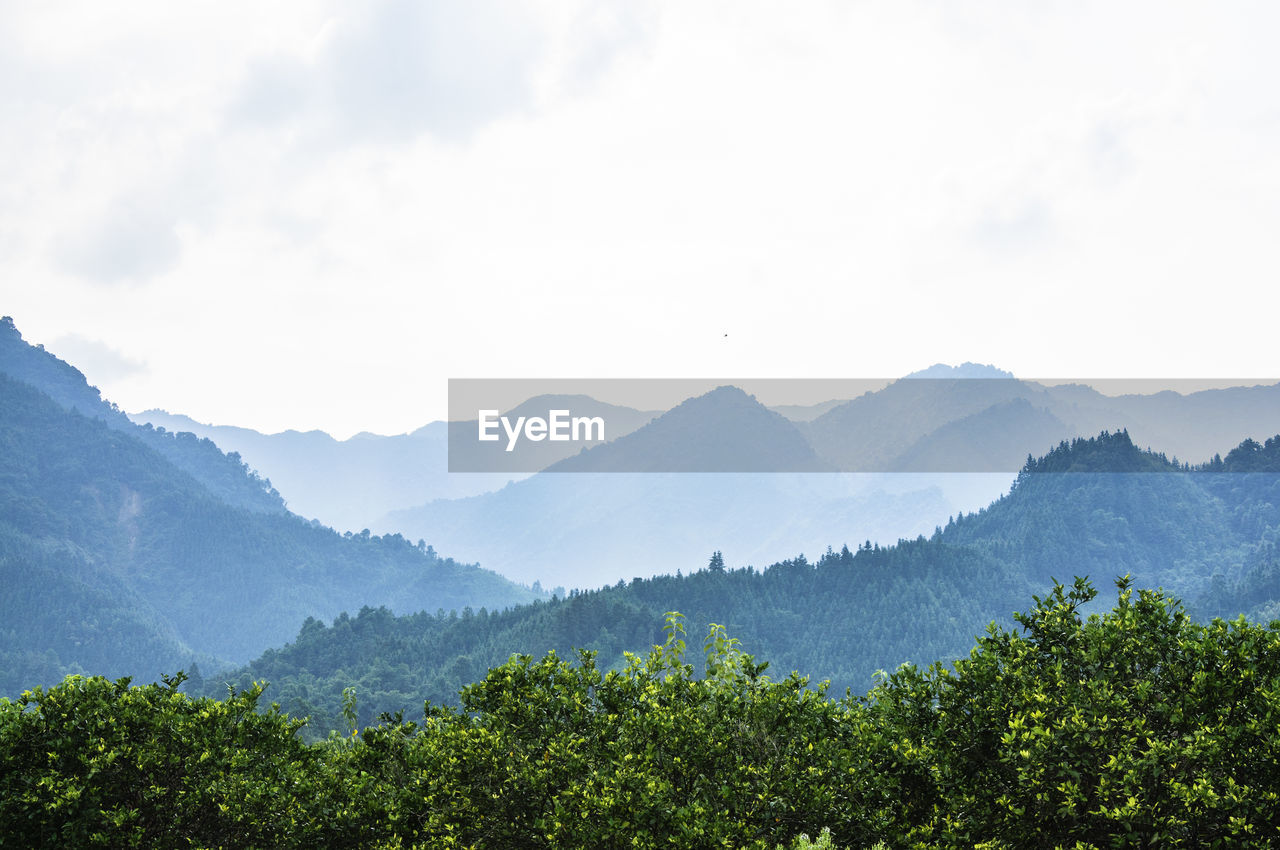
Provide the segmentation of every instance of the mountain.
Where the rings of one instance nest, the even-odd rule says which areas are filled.
[[[360,604],[384,605],[401,613],[478,605],[501,607],[537,598],[537,594],[484,570],[442,558],[420,541],[416,546],[400,536],[342,535],[286,512],[254,510],[229,502],[150,445],[173,438],[133,424],[107,421],[67,409],[31,385],[0,372],[0,623],[0,685],[7,691],[57,679],[72,671],[154,676],[195,660],[210,666],[243,661],[291,637],[308,616],[330,616]],[[237,463],[243,483],[228,489],[233,493],[250,492],[255,480]]]
[[[1047,410],[1033,406],[1027,399],[1019,397],[997,403],[979,412],[960,417],[944,424],[900,454],[891,465],[894,470],[904,472],[996,472],[1017,468],[1027,456],[1030,446],[1040,451],[1073,433],[1072,429]]]
[[[770,405],[770,409],[782,415],[793,422],[807,422],[846,402],[848,399],[831,399],[823,402],[806,405],[793,404],[777,405]]]
[[[736,388],[723,387],[679,405],[630,434],[589,449],[499,491],[467,499],[442,500],[391,514],[377,526],[427,538],[460,557],[475,559],[519,581],[583,588],[658,573],[671,564],[694,563],[715,548],[723,548],[741,563],[769,563],[799,551],[821,549],[829,540],[846,537],[889,539],[926,532],[958,508],[983,504],[1008,485],[1011,475],[956,482],[935,478],[759,471],[822,468],[793,424]],[[647,468],[758,471],[643,472]]]
[[[904,379],[1014,379],[1014,374],[988,364],[979,364],[971,362],[966,362],[958,366],[938,363],[926,368],[909,374]]]
[[[664,572],[676,565],[698,564],[712,549],[721,548],[738,563],[767,564],[801,551],[820,551],[831,539],[889,540],[928,532],[960,508],[979,507],[1007,488],[1012,476],[900,476],[780,473],[606,473],[562,474],[548,472],[514,483],[501,490],[468,499],[442,500],[388,516],[379,526],[433,540],[443,550],[484,564],[517,581],[583,588]]]
[[[530,398],[501,414],[512,424],[522,418],[540,417],[548,420],[552,410],[568,411],[573,417],[598,418],[604,422],[603,436],[593,429],[581,436],[590,438],[568,441],[522,439],[513,445],[501,428],[497,429],[498,439],[484,442],[477,440],[479,419],[448,422],[449,450],[449,468],[456,472],[476,473],[497,472],[534,472],[545,469],[582,451],[626,438],[654,418],[657,413],[603,402],[583,394],[542,394]]]
[[[834,471],[820,460],[794,424],[736,387],[724,386],[686,401],[633,432],[579,452],[546,468],[547,472],[813,472]]]
[[[774,662],[779,673],[798,668],[841,688],[865,689],[876,670],[891,670],[904,661],[927,662],[964,653],[989,621],[1004,621],[1014,599],[1042,591],[1051,579],[1088,574],[1098,583],[1129,573],[1139,586],[1162,586],[1190,601],[1201,616],[1280,606],[1276,540],[1280,538],[1280,481],[1280,436],[1261,444],[1248,440],[1227,455],[1192,469],[1138,446],[1122,431],[1067,442],[1025,465],[1009,492],[976,514],[956,517],[931,534],[884,547],[873,544],[831,551],[814,561],[793,557],[762,570],[746,567],[728,569],[717,551],[709,566],[685,576],[656,576],[500,612],[400,619],[371,608],[331,624],[309,623],[293,643],[262,656],[232,680],[269,679],[284,704],[326,723],[337,716],[342,687],[355,684],[370,713],[414,706],[421,698],[448,702],[456,689],[514,653],[566,652],[573,646],[599,650],[601,667],[621,664],[623,650],[638,651],[658,639],[664,611],[682,611],[693,639],[717,622]]]
[[[981,507],[1007,488],[1025,459],[1082,435],[1125,429],[1138,445],[1171,446],[1174,457],[1204,458],[1248,434],[1261,439],[1280,426],[1280,385],[1180,393],[1106,395],[1086,385],[1046,385],[1018,380],[993,367],[968,364],[958,367],[936,366],[834,406],[810,420],[790,421],[762,408],[742,391],[728,386],[685,402],[626,436],[593,447],[502,490],[467,499],[440,500],[390,513],[371,527],[430,538],[460,557],[476,560],[526,582],[582,587],[660,573],[664,564],[687,563],[715,547],[731,551],[736,563],[770,563],[799,551],[815,551],[831,540],[862,539],[884,542],[930,530],[949,515]],[[654,469],[816,469],[858,470],[842,475],[815,473],[794,480],[720,471],[721,481],[662,476]]]
[[[904,455],[924,456],[927,450],[922,447],[942,428],[1018,399],[1026,400],[1033,408],[1044,409],[1049,401],[1042,388],[1017,380],[1002,378],[903,378],[876,392],[868,393],[847,402],[800,426],[816,453],[833,468],[849,471],[900,471]],[[947,455],[947,467],[976,471],[988,468],[987,458],[972,457],[973,447],[960,445],[961,453]],[[1028,451],[1037,452],[1049,449],[1057,439],[1040,446],[1017,445],[1023,459]],[[1005,413],[1021,414],[1019,407],[1000,407]],[[1001,429],[1003,423],[993,420],[987,424]],[[1017,462],[1009,470],[1017,469]]]
[[[379,519],[387,513],[442,498],[459,498],[496,490],[512,480],[526,477],[521,473],[448,473],[448,425],[437,421],[404,435],[385,436],[363,433],[341,441],[322,431],[287,431],[268,435],[247,428],[199,423],[185,416],[170,414],[156,409],[129,415],[133,421],[180,433],[188,432],[214,442],[220,449],[240,455],[248,465],[268,476],[293,513],[318,520],[342,532],[377,527]]]
[[[82,415],[100,420],[110,428],[130,435],[146,444],[180,469],[194,477],[219,499],[229,504],[256,512],[281,513],[285,511],[284,502],[268,481],[261,479],[235,454],[225,454],[209,440],[201,440],[190,434],[171,434],[147,428],[139,429],[113,404],[103,399],[98,389],[89,385],[81,372],[38,346],[26,344],[11,317],[0,318],[0,372],[38,389],[66,410],[78,410]]]
[[[1183,393],[1168,390],[1147,394],[1106,395],[1097,388],[1080,384],[1046,385],[1011,377],[987,377],[997,369],[966,364],[961,367],[933,367],[846,402],[798,426],[822,461],[843,471],[1015,471],[1028,454],[1041,454],[1059,441],[1124,428],[1139,445],[1157,446],[1174,457],[1202,458],[1245,435],[1263,440],[1280,426],[1280,384],[1235,387]],[[1100,387],[1109,388],[1113,382],[1099,382]]]
[[[583,443],[521,441],[513,453],[505,453],[505,442],[476,443],[477,422],[432,422],[408,434],[387,436],[364,433],[340,441],[321,431],[287,431],[269,435],[241,427],[206,424],[157,409],[129,415],[132,421],[177,433],[189,433],[213,441],[219,448],[243,458],[248,465],[269,477],[293,512],[341,530],[384,529],[383,516],[439,499],[458,499],[493,491],[576,452]],[[509,417],[545,415],[552,409],[573,409],[577,415],[606,417],[611,439],[631,432],[653,418],[654,413],[604,403],[582,395],[535,396],[503,414]]]

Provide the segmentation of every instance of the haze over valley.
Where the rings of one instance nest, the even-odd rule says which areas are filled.
[[[1258,2],[984,3],[706,0],[405,0],[107,4],[65,0],[0,5],[0,846],[380,850],[575,848],[802,850],[1280,846],[1280,251],[1279,5]]]

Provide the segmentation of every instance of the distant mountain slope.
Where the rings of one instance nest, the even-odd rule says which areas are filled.
[[[399,537],[343,536],[289,514],[255,512],[227,504],[127,430],[112,429],[103,421],[66,410],[30,385],[0,374],[0,568],[5,576],[0,652],[29,668],[48,652],[46,674],[56,679],[66,669],[149,672],[194,657],[239,662],[290,637],[307,616],[329,616],[357,604],[385,605],[401,613],[476,605],[503,606],[537,597],[490,572],[452,562]]]
[[[500,414],[513,423],[522,418],[540,417],[549,420],[551,410],[564,410],[572,417],[599,418],[605,423],[604,438],[599,440],[596,429],[581,435],[590,439],[566,441],[521,439],[513,447],[504,433],[495,441],[477,441],[478,419],[448,422],[450,469],[470,474],[497,471],[517,471],[527,473],[545,469],[582,451],[624,439],[653,419],[658,413],[602,402],[584,394],[542,394],[530,398]]]
[[[637,430],[546,467],[546,472],[810,472],[833,471],[816,455],[796,425],[736,387],[726,386],[687,400]]]
[[[969,365],[954,368],[936,366],[837,406],[798,427],[825,463],[844,471],[951,471],[1016,470],[1021,458],[1049,450],[1057,441],[1126,428],[1138,446],[1158,446],[1172,457],[1201,459],[1246,435],[1262,440],[1280,428],[1280,384],[1179,393],[1167,390],[1150,394],[1106,395],[1090,386],[1071,384],[1049,386],[1009,377],[985,377],[996,369]]]
[[[267,435],[244,427],[207,425],[183,416],[153,409],[129,415],[133,421],[165,428],[171,432],[189,432],[211,440],[223,450],[239,454],[250,466],[268,476],[293,512],[345,532],[377,527],[378,520],[389,512],[441,498],[460,498],[499,489],[507,483],[525,477],[522,473],[448,474],[447,424],[436,421],[405,435],[385,436],[361,433],[341,442],[322,431],[288,431]]]
[[[1016,398],[997,403],[981,411],[950,421],[919,440],[889,464],[895,470],[905,472],[996,472],[1018,468],[1027,455],[1029,446],[1042,450],[1072,433],[1072,429],[1047,410],[1036,408],[1026,398]]]
[[[102,399],[98,389],[89,385],[81,372],[38,346],[32,346],[24,341],[11,318],[4,317],[0,319],[0,372],[35,387],[67,410],[77,409],[82,415],[100,420],[113,429],[127,433],[145,443],[179,468],[195,477],[217,497],[228,504],[259,512],[284,512],[284,503],[271,484],[251,472],[237,455],[224,455],[213,443],[187,435],[168,434],[135,425],[114,405]]]
[[[200,662],[208,669],[215,660],[192,651],[179,635],[173,624],[120,578],[100,568],[90,555],[64,542],[30,538],[0,522],[0,641],[0,695],[11,696],[39,684],[51,684],[72,673],[114,676],[132,675],[150,680]],[[0,512],[12,516],[7,505]]]
[[[928,451],[920,444],[945,427],[998,406],[1007,413],[1018,415],[1020,410],[1007,404],[1017,399],[1027,400],[1033,408],[1046,409],[1050,401],[1042,388],[1013,379],[915,378],[899,380],[879,391],[855,398],[800,426],[816,453],[831,467],[849,471],[897,471],[900,457],[924,457]],[[960,467],[971,459],[965,454],[951,454],[946,459],[948,469]],[[1053,443],[1040,446],[1017,446],[1023,453],[1047,450]],[[969,472],[988,468],[981,457],[968,466]],[[989,424],[998,435],[1004,424],[993,420]],[[1057,438],[1072,436],[1065,432]],[[948,446],[953,453],[957,446]]]
[[[1009,493],[976,514],[955,518],[931,537],[828,553],[815,562],[796,557],[765,569],[725,569],[722,561],[685,577],[658,576],[497,614],[479,611],[463,617],[394,618],[371,608],[328,627],[311,622],[293,644],[263,656],[239,674],[238,679],[268,678],[285,705],[327,723],[336,720],[342,686],[356,684],[367,712],[415,707],[417,699],[447,700],[459,686],[516,652],[535,654],[578,646],[599,650],[603,666],[619,663],[622,650],[638,651],[657,638],[663,612],[677,609],[688,616],[691,638],[716,621],[775,663],[774,673],[799,669],[861,692],[877,669],[964,653],[989,621],[1005,619],[1018,597],[1045,591],[1049,578],[1088,574],[1099,583],[1128,572],[1140,586],[1164,585],[1210,615],[1280,604],[1275,542],[1280,534],[1280,473],[1263,471],[1280,467],[1280,436],[1260,445],[1249,440],[1223,458],[1192,469],[1137,447],[1125,432],[1068,442],[1027,464]]]
[[[521,441],[514,454],[505,453],[505,442],[477,444],[463,439],[455,447],[454,465],[484,471],[450,473],[449,435],[474,438],[477,422],[432,422],[408,434],[388,436],[362,433],[340,441],[321,431],[288,431],[267,435],[247,428],[199,423],[189,417],[154,409],[130,415],[131,420],[175,432],[190,432],[244,458],[249,465],[270,478],[293,512],[322,522],[339,530],[379,529],[382,518],[394,511],[415,507],[437,499],[457,499],[494,491],[577,451],[580,444]],[[537,396],[504,413],[508,416],[545,415],[550,408],[570,408],[579,416],[607,415],[610,439],[626,435],[656,414],[596,401],[585,396]]]
[[[774,473],[542,473],[493,493],[467,499],[440,500],[412,510],[393,513],[379,526],[435,541],[441,549],[487,565],[512,578],[552,586],[587,588],[667,571],[675,565],[700,563],[711,549],[721,548],[738,563],[767,564],[800,551],[819,551],[833,538],[889,540],[929,532],[961,507],[978,507],[1005,490],[1012,476],[971,476],[955,482],[944,477]]]
[[[906,476],[895,480],[874,476],[764,472],[618,472],[609,470],[640,468],[735,469],[743,457],[754,458],[756,470],[822,468],[793,424],[736,388],[721,388],[682,404],[630,434],[557,463],[544,472],[495,492],[468,499],[442,500],[389,515],[377,526],[431,539],[444,550],[484,563],[511,577],[528,582],[584,588],[663,571],[668,565],[695,562],[720,545],[740,563],[765,563],[848,536],[889,539],[926,532],[958,508],[936,478]],[[1012,475],[948,486],[957,492],[982,491],[979,501],[959,503],[966,507],[985,503],[1006,487]]]
[[[833,399],[813,404],[793,404],[769,405],[770,409],[780,414],[794,422],[807,422],[846,402],[849,399]]]
[[[948,364],[938,363],[924,369],[913,372],[905,376],[906,379],[1011,379],[1015,377],[1012,373],[998,368],[993,365],[970,362],[965,362],[956,367]]]
[[[977,547],[1017,562],[1032,581],[1042,585],[1053,577],[1079,574],[1110,577],[1129,572],[1142,586],[1160,586],[1193,601],[1207,590],[1214,575],[1238,577],[1253,536],[1239,533],[1229,520],[1234,504],[1258,505],[1265,491],[1253,486],[1222,499],[1215,491],[1218,477],[1210,473],[1183,471],[1162,455],[1139,450],[1125,432],[1117,432],[1088,440],[1078,439],[1028,463],[1009,494],[986,509],[958,521],[945,532],[949,542]],[[1270,521],[1280,526],[1280,514]]]

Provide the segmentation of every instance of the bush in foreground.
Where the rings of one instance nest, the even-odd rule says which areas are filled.
[[[1239,621],[1196,624],[1173,599],[1121,583],[1115,610],[1084,620],[1078,610],[1095,592],[1079,579],[1069,588],[1058,585],[1010,630],[991,627],[967,658],[948,666],[901,667],[861,698],[834,699],[795,674],[775,682],[719,628],[712,628],[699,671],[690,663],[679,616],[670,614],[666,641],[619,671],[600,673],[590,652],[574,658],[517,656],[462,692],[462,709],[432,708],[422,726],[391,718],[358,733],[307,746],[297,735],[300,722],[258,707],[259,687],[222,700],[191,699],[176,689],[180,678],[142,687],[74,676],[60,686],[0,703],[0,843],[25,846],[258,847],[788,847],[792,846],[1093,847],[1139,844],[1192,847],[1266,845],[1280,836],[1280,631]]]

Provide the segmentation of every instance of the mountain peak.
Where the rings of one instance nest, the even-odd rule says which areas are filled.
[[[125,418],[114,406],[102,399],[100,391],[89,383],[81,371],[42,347],[25,341],[11,316],[0,317],[0,372],[37,388],[66,409],[76,408],[85,415],[119,423]]]
[[[756,398],[736,386],[724,385],[685,401],[635,431],[603,445],[599,445],[549,467],[548,471],[710,472],[819,471],[827,469],[792,422],[761,404]]]
[[[966,361],[958,366],[953,366],[941,363],[937,363],[925,369],[908,374],[905,379],[1014,379],[1013,373],[1003,370],[989,364],[980,364]]]
[[[179,438],[177,432],[165,433],[136,424],[113,403],[103,398],[99,390],[89,384],[82,372],[47,350],[23,340],[11,318],[5,317],[8,321],[0,320],[0,372],[39,391],[65,410],[76,410],[84,416],[102,421],[110,428],[138,439],[207,487],[212,495],[232,505],[260,512],[284,512],[285,505],[278,493],[265,481],[250,474],[239,458],[224,455],[212,442]]]
[[[1104,431],[1096,437],[1072,439],[1069,443],[1065,440],[1041,458],[1029,458],[1019,477],[1035,473],[1090,472],[1169,472],[1177,469],[1164,455],[1137,448],[1125,429],[1112,432]]]
[[[701,395],[687,399],[674,409],[708,407],[725,407],[758,408],[762,410],[767,410],[757,400],[754,395],[749,394],[740,388],[732,385],[721,385]]]

